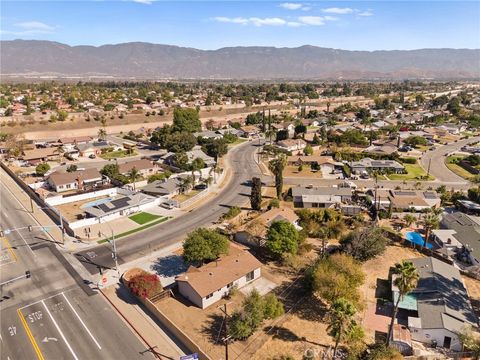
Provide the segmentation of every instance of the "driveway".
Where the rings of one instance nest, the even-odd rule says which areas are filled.
[[[427,170],[430,166],[430,172],[439,182],[450,182],[467,183],[467,181],[450,170],[445,164],[446,154],[460,150],[466,144],[476,141],[480,141],[480,136],[476,136],[471,138],[457,141],[440,147],[435,150],[426,152],[421,158],[421,165]]]

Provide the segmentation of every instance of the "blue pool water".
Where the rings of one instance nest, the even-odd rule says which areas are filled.
[[[421,235],[417,232],[407,232],[406,235],[406,240],[413,243],[418,245],[425,246],[425,241]],[[428,243],[427,246],[428,249],[432,249],[432,244]]]

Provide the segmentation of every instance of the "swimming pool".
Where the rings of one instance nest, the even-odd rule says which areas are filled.
[[[421,235],[417,232],[407,232],[405,236],[407,241],[418,245],[425,246],[425,241]],[[428,249],[432,249],[432,244],[428,243],[427,246]]]

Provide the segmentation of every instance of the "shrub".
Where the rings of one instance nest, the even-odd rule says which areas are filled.
[[[158,293],[162,291],[162,286],[158,277],[156,274],[151,274],[145,271],[133,276],[133,277],[128,280],[127,286],[134,295],[138,297],[145,298],[149,298]]]
[[[38,165],[37,165],[35,170],[37,175],[42,176],[44,176],[50,169],[50,165],[47,163],[42,163]]]
[[[278,208],[280,207],[280,203],[278,199],[275,198],[275,199],[270,200],[269,205],[268,203],[268,208],[269,210],[273,208]]]
[[[240,214],[241,213],[241,209],[239,207],[235,206],[234,206],[230,208],[229,209],[226,214],[225,213],[222,217],[223,220],[229,220],[234,218]]]

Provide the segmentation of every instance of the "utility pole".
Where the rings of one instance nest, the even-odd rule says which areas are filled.
[[[230,338],[228,334],[228,318],[227,303],[225,303],[223,309],[221,309],[224,314],[224,319],[223,324],[224,335],[223,339],[225,347],[225,360],[229,360],[229,355],[228,346],[229,338]]]

